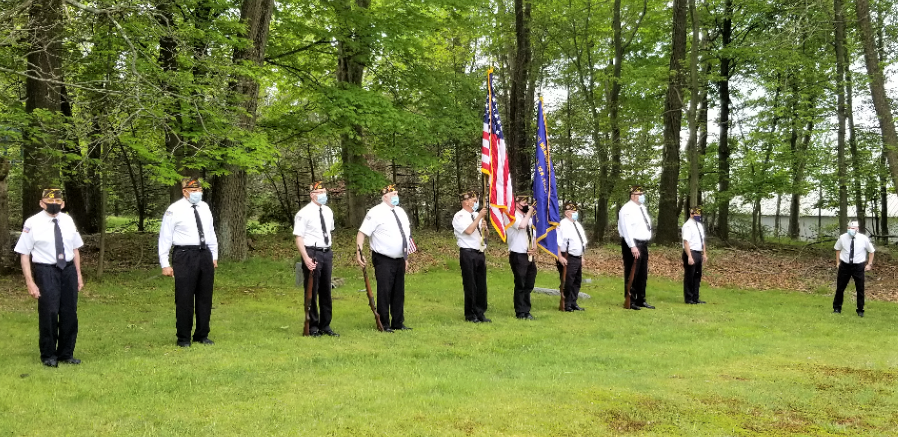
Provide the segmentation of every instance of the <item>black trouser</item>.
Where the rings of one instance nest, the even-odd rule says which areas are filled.
[[[639,251],[638,265],[634,276],[634,280],[630,290],[631,304],[640,305],[645,304],[649,254],[647,242],[637,242],[636,246]],[[627,244],[625,240],[621,238],[621,247],[624,266],[624,286],[626,294],[626,286],[630,272],[633,267],[635,259],[632,254],[631,249]]]
[[[837,285],[835,297],[833,303],[834,310],[841,310],[843,302],[844,292],[850,279],[853,277],[857,293],[857,312],[864,311],[865,299],[864,293],[865,283],[865,263],[849,264],[844,262],[840,262],[837,277]]]
[[[309,325],[310,333],[330,328],[330,324],[332,319],[332,297],[331,292],[332,262],[333,254],[329,249],[325,251],[321,249],[310,247],[306,247],[307,254],[317,263],[313,277],[311,305],[309,312],[310,321]],[[304,285],[308,279],[309,271],[303,261],[302,268],[304,281]]]
[[[172,266],[175,277],[175,294],[177,341],[182,342],[190,342],[194,311],[196,316],[196,328],[192,337],[195,342],[208,338],[213,295],[214,269],[211,250],[207,249],[174,247],[172,258]]]
[[[556,266],[558,270],[560,279],[564,284],[565,302],[566,310],[577,306],[577,300],[581,286],[582,272],[582,260],[580,256],[567,255],[567,276],[563,278],[564,268],[560,262],[556,261]]]
[[[405,269],[406,262],[404,258],[391,258],[372,251],[372,263],[374,268],[377,285],[377,309],[381,322],[385,328],[399,329],[404,325],[404,291]]]
[[[464,316],[466,320],[484,320],[484,314],[488,308],[487,297],[486,272],[485,254],[478,250],[472,249],[460,248],[459,253],[459,259],[463,283],[464,295]]]
[[[39,348],[42,361],[55,357],[61,360],[72,358],[76,342],[78,330],[77,308],[78,292],[77,270],[70,261],[63,270],[54,265],[32,264],[32,269],[35,282],[41,294],[38,300],[39,334]]]
[[[529,261],[526,253],[509,252],[509,261],[514,278],[514,285],[513,302],[516,315],[522,315],[529,314],[531,307],[531,293],[534,288],[537,270],[535,261]]]
[[[686,303],[697,302],[700,300],[699,296],[702,274],[703,252],[691,250],[694,265],[689,265],[687,254],[684,249],[682,256],[684,271],[684,299]]]

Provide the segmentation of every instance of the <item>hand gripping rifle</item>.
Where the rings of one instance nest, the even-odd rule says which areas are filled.
[[[566,262],[563,266],[562,272],[561,283],[559,291],[560,291],[560,296],[559,311],[565,311],[566,301],[565,294],[566,284],[567,266]],[[570,241],[568,241],[565,253],[568,253]]]
[[[374,316],[377,330],[380,331],[385,331],[379,315],[377,311],[372,293],[370,282],[368,276],[366,267],[362,267],[362,269],[367,295],[369,306]],[[367,262],[362,254],[361,246],[357,247],[359,256],[365,264]]]
[[[626,309],[630,309],[631,305],[631,288],[634,281],[635,272],[638,267],[641,257],[635,259],[630,271],[626,285],[624,307]]]
[[[305,299],[304,303],[305,311],[305,315],[303,331],[303,336],[310,336],[310,315],[312,300],[313,289],[314,279],[315,270],[309,270],[308,277],[305,284]]]

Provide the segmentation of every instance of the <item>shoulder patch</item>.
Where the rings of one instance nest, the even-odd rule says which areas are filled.
[[[365,220],[369,220],[373,217],[370,214],[368,215],[366,215]]]
[[[28,227],[23,227],[23,228],[22,232],[25,233],[29,233],[31,229]]]
[[[170,216],[173,215],[173,211],[169,210],[167,210],[164,215],[166,216]]]

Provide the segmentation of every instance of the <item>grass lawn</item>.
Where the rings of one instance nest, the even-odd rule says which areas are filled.
[[[597,276],[581,290],[593,297],[581,302],[587,312],[557,312],[558,297],[533,294],[535,322],[514,319],[510,270],[503,259],[493,259],[489,275],[491,324],[463,323],[461,281],[457,260],[441,254],[435,263],[407,277],[406,323],[415,330],[385,335],[374,330],[359,270],[341,265],[334,274],[347,280],[335,293],[333,327],[342,337],[303,338],[301,292],[293,286],[292,260],[256,257],[242,264],[222,263],[216,281],[211,337],[215,346],[175,347],[173,283],[155,268],[142,268],[89,283],[79,299],[80,332],[75,356],[85,361],[79,366],[42,367],[38,360],[36,302],[26,295],[20,276],[0,281],[0,435],[130,435],[549,436],[610,435],[699,436],[760,435],[898,435],[898,306],[889,302],[868,302],[866,319],[855,316],[849,298],[844,315],[831,315],[831,295],[705,288],[701,296],[709,305],[684,306],[679,282],[650,280],[648,297],[658,310],[628,311],[622,309],[623,279]],[[557,272],[541,269],[536,286],[557,287]]]

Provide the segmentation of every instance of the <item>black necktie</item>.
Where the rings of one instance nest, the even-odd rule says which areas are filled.
[[[392,209],[393,214],[396,219],[401,234],[402,240],[402,244],[403,258],[408,259],[408,245],[405,233],[401,222],[395,209]]]
[[[850,264],[854,264],[854,247],[855,239],[853,236],[850,244],[849,259],[848,263]]]
[[[641,206],[639,208],[641,212],[644,219],[644,221],[649,232],[650,233],[652,232],[652,228],[645,211],[645,207]]]
[[[329,247],[330,243],[329,242],[329,238],[328,233],[323,214],[323,208],[319,207],[319,214],[322,232],[324,236],[324,238],[325,246]]]
[[[60,227],[57,219],[53,217],[54,227],[55,246],[56,252],[56,266],[60,269],[65,269],[66,263],[64,248],[64,244]]]
[[[575,230],[581,243],[582,250],[585,252],[585,244],[582,236],[580,232],[576,222],[574,224]]]
[[[199,235],[200,243],[199,245],[201,250],[205,250],[206,246],[203,228],[199,214],[198,215],[197,204],[192,206],[196,222]]]

